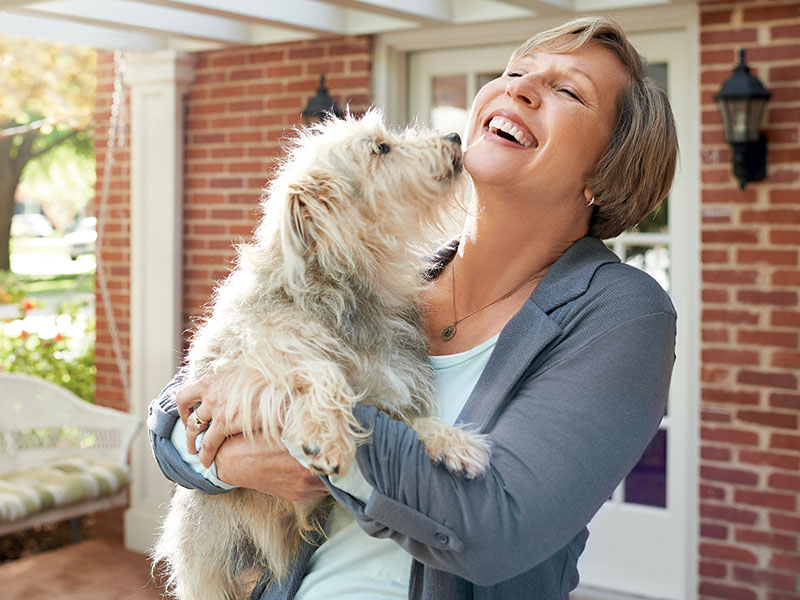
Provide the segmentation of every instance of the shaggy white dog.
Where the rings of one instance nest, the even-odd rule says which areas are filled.
[[[228,416],[240,415],[246,435],[282,439],[306,452],[311,469],[321,474],[343,473],[354,458],[356,445],[369,437],[351,413],[355,402],[370,403],[413,425],[432,459],[469,478],[482,474],[489,462],[488,440],[427,416],[435,413],[435,393],[418,303],[424,260],[439,239],[459,193],[462,160],[459,137],[414,127],[398,132],[386,130],[378,112],[370,111],[361,119],[332,120],[301,133],[265,194],[262,219],[253,242],[239,247],[238,266],[217,290],[212,312],[193,338],[188,358],[189,382],[214,374],[228,399]],[[247,489],[211,496],[177,487],[153,557],[167,566],[173,592],[182,600],[244,599],[266,569],[276,581],[285,577],[304,534],[319,526],[319,510],[324,500],[293,502]]]

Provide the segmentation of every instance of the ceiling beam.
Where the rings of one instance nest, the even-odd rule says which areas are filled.
[[[230,19],[166,7],[144,5],[136,2],[126,2],[122,0],[81,0],[77,2],[66,0],[56,0],[34,4],[18,11],[31,16],[42,16],[74,22],[144,32],[164,36],[174,36],[192,39],[233,44],[250,44],[249,25]]]
[[[133,50],[153,50],[165,48],[165,39],[149,34],[63,21],[41,17],[35,17],[7,12],[0,12],[0,35],[17,36],[54,42],[108,49]]]
[[[502,0],[502,2],[535,11],[537,16],[563,15],[567,15],[575,12],[572,0]]]
[[[412,21],[423,24],[439,24],[452,22],[453,16],[450,0],[327,0],[329,4],[334,4],[340,7],[360,10]]]
[[[345,20],[345,12],[342,8],[317,0],[298,0],[274,2],[255,2],[251,0],[138,0],[138,2],[178,9],[183,9],[205,14],[226,17],[255,24],[266,25],[313,33],[344,34],[346,29]]]

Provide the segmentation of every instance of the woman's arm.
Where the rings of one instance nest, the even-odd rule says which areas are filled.
[[[247,440],[241,434],[225,439],[215,457],[217,475],[220,480],[237,487],[244,487],[293,500],[302,500],[328,495],[328,490],[318,477],[304,468],[291,456],[283,445],[262,440]],[[185,462],[171,440],[173,428],[185,426],[179,417],[175,396],[183,386],[185,371],[181,370],[150,405],[148,426],[151,443],[156,461],[166,477],[184,487],[195,489],[208,494],[217,494],[229,491],[212,483]]]
[[[641,456],[663,416],[674,355],[675,317],[672,313],[658,312],[631,318],[598,335],[555,364],[534,373],[520,385],[491,428],[492,463],[485,477],[469,481],[431,463],[412,429],[371,408],[359,407],[356,413],[364,425],[375,429],[370,443],[359,448],[356,459],[365,478],[376,490],[365,505],[332,487],[333,496],[354,514],[362,527],[372,536],[391,537],[424,564],[455,574],[480,585],[491,585],[523,573],[561,549],[583,528]]]

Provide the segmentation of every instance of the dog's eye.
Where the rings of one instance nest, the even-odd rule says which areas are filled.
[[[389,145],[385,143],[381,143],[376,146],[375,152],[376,154],[383,155],[389,153],[390,149],[391,149]]]

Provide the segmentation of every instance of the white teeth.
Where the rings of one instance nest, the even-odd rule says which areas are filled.
[[[524,131],[515,123],[501,116],[494,116],[490,121],[488,126],[491,134],[496,134],[498,130],[502,131],[510,135],[521,145],[527,147],[531,147],[535,140],[533,136]]]

